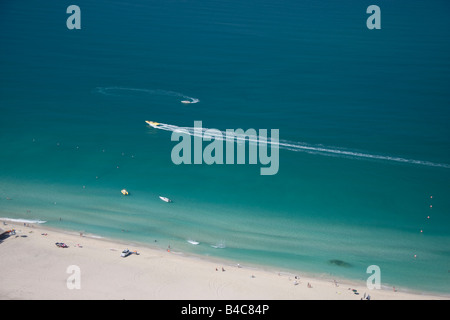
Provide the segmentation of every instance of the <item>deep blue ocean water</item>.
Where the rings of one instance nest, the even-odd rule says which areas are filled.
[[[76,1],[2,1],[0,10],[0,217],[45,221],[50,226],[166,248],[169,244],[174,251],[230,259],[244,265],[268,266],[281,270],[295,270],[331,277],[367,280],[367,266],[380,266],[382,286],[401,289],[450,293],[450,90],[450,22],[446,16],[450,5],[445,1],[188,1]],[[260,176],[260,165],[173,165],[171,133],[146,126],[145,119],[191,128],[200,119],[204,127],[220,129],[280,129],[280,140],[296,147],[279,149],[280,168],[276,175]],[[81,30],[66,29],[67,7],[73,3],[81,7]],[[373,3],[381,8],[381,30],[368,30],[366,8]],[[160,201],[159,194],[175,200],[171,204]],[[185,99],[198,99],[199,103],[181,104]],[[201,242],[197,247],[186,242],[189,238]],[[124,187],[131,193],[126,198],[120,192]],[[345,261],[341,266],[329,260]]]

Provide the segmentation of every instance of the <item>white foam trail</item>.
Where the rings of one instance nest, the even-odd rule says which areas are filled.
[[[329,156],[346,157],[356,159],[379,160],[411,164],[450,169],[450,164],[430,162],[431,161],[418,160],[403,158],[394,156],[373,154],[347,150],[340,148],[315,145],[285,140],[281,140],[278,142],[271,142],[270,138],[267,138],[267,142],[282,149],[299,152],[304,152]],[[197,127],[197,129],[193,127],[180,127],[163,123],[159,123],[159,125],[152,125],[154,128],[171,132],[182,130],[192,136],[216,138],[212,133],[207,132],[208,128],[202,128],[201,133]],[[258,137],[254,136],[237,135],[234,137],[227,137],[226,131],[221,131],[223,138],[218,137],[218,140],[233,141],[240,143],[247,141],[250,143],[258,144]]]
[[[144,89],[138,88],[116,87],[99,87],[95,89],[99,93],[110,96],[121,96],[124,94],[120,94],[120,91],[129,92],[138,92],[150,95],[154,95],[171,96],[180,98],[188,100],[190,104],[194,104],[199,102],[200,100],[196,98],[188,96],[182,93],[172,91],[157,89]]]
[[[86,235],[90,238],[97,239],[103,239],[104,237],[97,235]]]
[[[36,220],[21,219],[5,218],[0,218],[1,221],[7,221],[19,223],[37,224],[42,224],[47,222],[48,221]]]
[[[219,244],[211,245],[212,248],[218,249],[222,249],[226,248],[226,247],[225,243],[217,243]]]

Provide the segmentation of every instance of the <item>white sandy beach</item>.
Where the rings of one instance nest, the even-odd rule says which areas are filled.
[[[391,290],[369,290],[364,284],[346,283],[338,282],[338,286],[331,280],[306,278],[300,273],[296,275],[243,267],[239,267],[233,262],[226,263],[173,253],[143,246],[135,246],[117,241],[88,237],[35,225],[24,226],[23,223],[13,223],[9,222],[1,227],[6,230],[15,228],[16,234],[0,240],[0,299],[6,300],[13,299],[150,299],[173,300],[189,299],[216,300],[249,300],[253,299],[274,300],[282,299],[359,300],[363,297],[364,293],[369,294],[372,300],[448,299],[448,297],[398,292]],[[73,274],[67,272],[70,266],[78,266],[80,271],[80,288],[68,289],[67,280]],[[133,254],[125,258],[121,258],[121,251],[126,248],[137,251],[139,255]],[[55,242],[64,242],[69,248],[57,248]],[[351,289],[356,289],[359,294],[355,294]]]

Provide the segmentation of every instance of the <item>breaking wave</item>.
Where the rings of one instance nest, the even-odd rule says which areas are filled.
[[[48,221],[36,220],[20,219],[4,218],[0,218],[0,221],[6,221],[18,223],[36,224],[43,224],[47,222]]]

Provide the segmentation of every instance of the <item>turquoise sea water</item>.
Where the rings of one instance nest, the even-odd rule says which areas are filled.
[[[132,241],[199,255],[231,259],[245,265],[269,266],[282,270],[299,270],[326,276],[365,280],[370,275],[365,272],[369,265],[380,266],[382,286],[450,294],[450,126],[450,22],[446,15],[447,1],[261,1],[77,1],[73,3],[64,1],[3,1],[0,6],[0,217],[45,221],[50,226]],[[204,127],[220,129],[280,129],[280,140],[295,147],[279,149],[280,169],[275,176],[260,176],[260,165],[174,165],[171,160],[171,132],[147,127],[145,119],[192,128],[195,120],[201,120]],[[366,8],[373,3],[381,6],[382,30],[368,30]],[[67,9],[72,3],[81,7],[81,30],[66,29]],[[159,194],[175,200],[171,204],[160,201]],[[180,100],[198,99],[199,103],[181,104]],[[201,242],[197,247],[186,242],[189,238]],[[124,187],[131,193],[126,198],[120,192]],[[344,265],[332,264],[330,260],[344,261]]]

